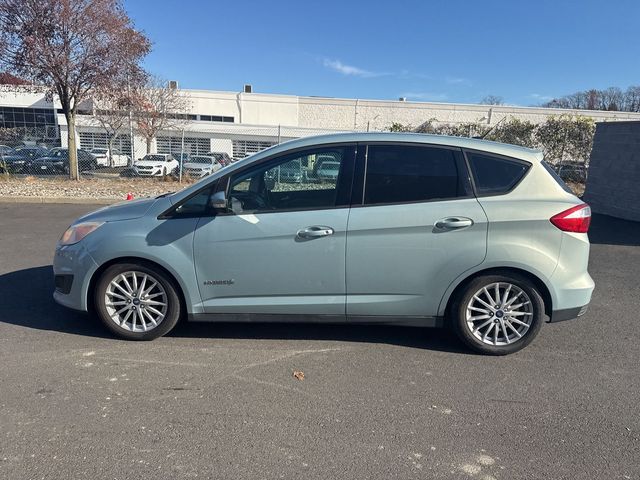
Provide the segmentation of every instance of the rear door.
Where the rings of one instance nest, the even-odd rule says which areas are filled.
[[[353,204],[348,223],[346,272],[347,286],[347,314],[356,320],[358,316],[374,317],[385,323],[395,316],[432,317],[437,316],[439,304],[447,287],[461,274],[482,262],[486,256],[487,219],[482,208],[473,194],[464,157],[459,149],[431,145],[402,143],[396,144],[372,143],[360,149],[363,153],[358,159]]]

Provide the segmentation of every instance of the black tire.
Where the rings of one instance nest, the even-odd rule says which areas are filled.
[[[142,261],[138,263],[125,263],[115,264],[107,268],[101,275],[96,284],[94,291],[94,300],[95,312],[106,327],[119,337],[129,340],[138,340],[147,341],[163,336],[173,329],[180,319],[182,311],[182,306],[178,292],[178,288],[173,280],[165,272],[153,265]],[[133,271],[150,275],[159,282],[166,294],[167,310],[164,317],[157,327],[144,332],[127,330],[116,324],[109,315],[105,301],[105,297],[109,283],[120,274]]]
[[[499,274],[479,276],[467,283],[458,294],[451,305],[449,323],[451,327],[460,339],[469,347],[477,352],[490,355],[506,355],[521,350],[533,341],[539,332],[544,320],[545,305],[541,295],[535,284],[525,276],[514,273]],[[498,283],[510,284],[522,290],[530,300],[530,313],[531,321],[528,328],[521,338],[513,339],[510,344],[494,345],[483,342],[473,334],[467,323],[467,307],[476,293],[485,287]],[[501,322],[494,320],[496,331]],[[498,313],[491,313],[492,318],[497,319]],[[511,329],[505,330],[512,336]],[[499,335],[504,336],[501,329]],[[478,322],[484,323],[485,318]],[[488,329],[491,324],[484,328]]]

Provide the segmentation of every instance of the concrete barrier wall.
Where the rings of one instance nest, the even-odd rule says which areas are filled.
[[[594,212],[605,214],[629,220],[640,221],[640,121],[597,123],[596,130],[590,160],[588,176],[584,198],[591,206]]]

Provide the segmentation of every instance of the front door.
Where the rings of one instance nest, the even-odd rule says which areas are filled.
[[[229,200],[228,212],[200,219],[194,235],[194,262],[205,313],[300,315],[345,315],[345,266],[346,232],[355,153],[355,146],[344,145],[319,147],[275,157],[232,173],[226,188],[226,196]],[[318,176],[314,167],[319,158],[329,158],[341,166],[333,175]]]

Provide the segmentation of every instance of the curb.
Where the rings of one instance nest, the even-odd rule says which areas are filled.
[[[18,203],[41,204],[66,204],[109,205],[120,202],[125,201],[125,198],[102,198],[80,197],[40,197],[18,196],[0,196],[0,203]]]

